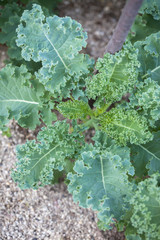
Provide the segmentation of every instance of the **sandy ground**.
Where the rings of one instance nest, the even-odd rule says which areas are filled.
[[[31,139],[35,138],[35,132],[33,132],[21,129],[18,125],[11,121],[11,137],[2,136],[2,132],[0,132],[0,240],[84,240],[101,240],[105,239],[112,240],[123,240],[124,236],[123,233],[117,233],[115,227],[113,230],[104,232],[99,230],[97,226],[97,219],[95,213],[91,210],[81,208],[72,201],[72,196],[67,192],[66,187],[63,183],[52,186],[48,186],[37,191],[31,190],[20,190],[12,180],[10,176],[10,170],[14,167],[16,160],[15,149],[15,145],[24,143],[27,139]],[[125,1],[115,1],[95,0],[75,0],[69,1],[65,0],[59,7],[59,14],[63,16],[67,15],[79,21],[87,32],[89,36],[88,45],[86,52],[95,58],[104,56],[103,55],[105,47],[113,31],[120,13],[120,9],[121,9]],[[0,63],[2,68],[4,66],[3,62],[6,56],[4,47],[0,47]]]
[[[93,211],[81,208],[72,201],[72,196],[67,192],[66,187],[63,183],[52,186],[47,186],[36,191],[34,190],[20,190],[12,180],[10,176],[11,169],[14,167],[16,161],[15,150],[15,145],[20,144],[25,142],[24,135],[19,130],[17,125],[12,122],[11,129],[12,137],[8,138],[3,136],[0,134],[0,185],[1,219],[0,226],[1,230],[0,235],[0,239],[15,240],[83,240],[99,240],[108,239],[112,240],[117,239],[123,239],[123,234],[117,233],[115,228],[111,231],[102,232],[97,227],[97,218]],[[25,137],[28,138],[34,137],[31,131]]]

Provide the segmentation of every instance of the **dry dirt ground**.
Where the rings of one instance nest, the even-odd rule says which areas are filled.
[[[63,183],[52,186],[48,186],[37,191],[31,190],[20,190],[12,180],[10,176],[10,170],[14,167],[16,160],[15,149],[15,145],[24,143],[27,139],[31,139],[35,138],[36,133],[22,129],[12,121],[10,125],[11,129],[11,137],[2,136],[2,132],[0,132],[0,240],[102,240],[106,239],[111,240],[123,240],[124,236],[123,233],[118,233],[114,227],[113,230],[104,232],[99,230],[97,226],[97,220],[96,216],[92,210],[82,209],[72,201],[72,196],[67,192],[66,187]],[[122,8],[124,5],[124,1],[112,0],[113,1],[101,0],[64,0],[62,4],[59,5],[58,12],[60,16],[70,16],[81,23],[84,28],[88,33],[88,45],[86,52],[96,59],[103,56],[106,44],[110,38],[119,16]],[[5,48],[0,47],[0,59],[1,67],[4,66],[3,61],[5,58]]]

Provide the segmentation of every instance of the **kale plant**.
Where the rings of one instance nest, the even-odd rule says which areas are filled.
[[[37,71],[40,66],[40,64],[38,64],[33,61],[27,62],[22,58],[21,53],[21,49],[17,46],[16,41],[17,36],[16,31],[16,29],[20,23],[20,19],[24,10],[26,9],[30,10],[32,9],[32,5],[33,3],[37,3],[41,4],[45,16],[50,16],[48,15],[53,14],[53,11],[56,7],[58,2],[60,2],[63,0],[53,0],[55,1],[49,0],[44,1],[40,0],[25,0],[17,1],[19,0],[14,1],[10,0],[0,0],[0,7],[1,5],[0,14],[0,30],[1,28],[0,37],[0,43],[2,44],[6,44],[8,48],[8,52],[7,52],[9,59],[9,61],[13,64],[17,66],[19,66],[22,64],[26,65],[29,71],[33,71],[33,73],[36,69]]]
[[[158,0],[151,1],[145,0],[123,46],[113,54],[108,52],[95,63],[88,55],[81,53],[82,48],[86,47],[87,34],[83,30],[81,25],[69,17],[61,18],[55,15],[51,16],[37,4],[33,4],[32,8],[24,11],[21,17],[17,14],[4,25],[4,38],[9,39],[9,35],[5,33],[5,29],[14,29],[9,33],[13,35],[12,42],[7,41],[11,58],[15,46],[17,60],[21,60],[20,64],[8,63],[0,72],[0,125],[3,130],[10,119],[15,119],[21,127],[35,129],[43,120],[44,126],[38,134],[37,140],[27,141],[26,144],[17,146],[17,164],[11,175],[21,189],[31,188],[35,189],[53,183],[58,173],[66,177],[66,182],[75,202],[79,202],[80,206],[92,209],[97,212],[99,220],[98,226],[102,229],[109,229],[115,224],[120,231],[125,230],[126,240],[160,240],[160,76],[160,5]],[[91,128],[95,130],[95,134],[90,144],[85,141],[85,133]],[[56,112],[60,113],[67,119],[62,121],[56,121]],[[21,22],[15,31],[14,19]],[[5,19],[5,11],[1,17]]]

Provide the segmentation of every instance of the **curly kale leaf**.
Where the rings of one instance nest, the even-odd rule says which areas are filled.
[[[92,139],[94,142],[94,147],[100,151],[101,152],[106,150],[106,149],[111,152],[118,155],[123,159],[124,155],[124,153],[126,153],[130,154],[130,149],[126,146],[127,147],[123,147],[119,145],[117,145],[116,141],[108,136],[107,133],[100,131],[96,131],[96,132],[93,138]],[[129,164],[128,166],[128,171],[129,175],[134,175],[134,167],[131,166],[130,165],[130,162],[127,160],[125,164]],[[129,169],[129,165],[130,167]]]
[[[149,132],[146,118],[141,116],[134,110],[129,110],[125,111],[125,109],[121,108],[114,108],[107,112],[100,117],[100,123],[102,130],[106,132],[110,137],[114,139],[118,142],[124,145],[125,145],[129,142],[132,144],[143,144],[147,142],[152,140],[152,134]]]
[[[99,59],[96,64],[96,69],[98,70],[98,74],[94,75],[92,79],[87,79],[87,94],[89,98],[96,99],[98,96],[98,105],[102,105],[105,100],[107,104],[108,103],[113,102],[121,100],[122,96],[128,92],[132,91],[136,83],[138,75],[138,71],[139,63],[137,59],[137,51],[129,43],[124,46],[122,50],[114,55],[108,53],[104,55],[104,59]]]
[[[70,134],[69,131],[70,126],[65,122],[56,122],[54,125],[47,128],[42,128],[42,131],[39,132],[37,139],[38,143],[35,142],[35,140],[29,141],[26,144],[17,146],[17,155],[18,161],[16,167],[16,169],[12,172],[12,176],[15,182],[17,182],[20,188],[24,189],[28,188],[32,188],[36,189],[41,186],[48,184],[50,184],[54,177],[54,170],[62,171],[66,166],[68,164],[67,160],[73,159],[81,147],[83,137],[81,137],[77,134],[75,132]]]
[[[155,174],[150,178],[146,179],[138,184],[138,188],[134,193],[129,201],[132,207],[132,215],[130,220],[132,225],[134,229],[135,237],[137,232],[143,240],[159,240],[160,238],[160,189],[159,185],[160,181],[160,176],[159,174]],[[129,239],[136,239],[134,238],[126,238]],[[127,235],[129,235],[129,229],[128,231]]]
[[[41,8],[39,5],[33,4],[33,7],[31,11],[25,10],[21,18],[21,22],[17,30],[18,36],[17,45],[22,48],[22,57],[27,61],[33,60],[33,61],[42,63],[42,67],[36,74],[36,75],[40,82],[44,85],[46,89],[56,95],[63,97],[69,97],[69,93],[71,89],[79,88],[79,82],[84,75],[90,73],[90,68],[93,63],[93,61],[89,59],[88,55],[79,54],[82,48],[86,46],[87,34],[83,30],[80,24],[73,20],[69,17],[61,18],[57,16],[49,17],[45,18],[45,17]]]
[[[22,15],[23,9],[23,8],[14,2],[11,4],[7,4],[4,8],[0,9],[0,30],[1,28],[0,37],[0,42],[1,44],[5,44],[9,47],[8,52],[8,56],[13,59],[20,60],[22,60],[21,54],[21,50],[18,46],[17,48],[16,41],[17,36],[16,33],[16,28],[17,28],[20,21],[20,16]]]
[[[145,82],[140,82],[136,87],[136,89],[133,94],[129,97],[130,101],[129,104],[130,108],[134,108],[137,109],[138,112],[147,118],[150,125],[150,126],[154,127],[156,121],[160,119],[160,87],[157,82],[154,81],[150,78],[148,78],[143,81]]]
[[[144,0],[144,1],[140,10],[140,13],[143,14],[149,14],[153,16],[155,20],[160,20],[160,4],[159,0],[151,0],[153,1],[148,0]]]
[[[22,64],[26,65],[26,66],[30,72],[33,72],[38,70],[41,66],[41,65],[42,64],[33,62],[34,61],[27,62],[22,58],[21,53],[21,48],[16,45],[16,43],[17,35],[16,30],[20,22],[20,18],[25,8],[26,9],[30,9],[32,4],[35,1],[30,1],[30,3],[25,7],[15,2],[7,4],[6,4],[4,8],[0,9],[0,30],[1,28],[0,37],[0,43],[5,44],[7,45],[8,49],[7,53],[10,59],[8,60],[14,65],[19,66]],[[45,15],[49,15],[49,13],[46,8],[45,10],[44,8]]]
[[[64,117],[71,119],[83,119],[81,120],[88,118],[86,117],[92,114],[92,112],[89,106],[86,102],[79,100],[80,101],[76,100],[75,100],[73,101],[69,101],[60,103],[57,107],[61,114],[63,114]]]
[[[130,163],[130,153],[128,148],[126,147],[123,148],[123,154],[121,154],[122,151],[119,152],[120,148],[116,144],[112,150],[108,148],[103,151],[94,148],[89,151],[83,151],[80,158],[76,161],[74,169],[75,173],[69,173],[67,177],[70,181],[68,188],[69,192],[73,194],[73,198],[75,202],[79,202],[80,206],[85,207],[91,207],[93,210],[98,211],[98,216],[100,220],[104,222],[105,227],[109,227],[109,223],[113,222],[113,218],[116,218],[118,221],[123,215],[128,205],[124,203],[124,199],[130,196],[131,192],[131,188],[130,184],[128,180],[128,174],[130,174],[132,167]]]
[[[149,175],[158,172],[160,173],[160,131],[153,133],[154,137],[152,141],[144,145],[132,145],[131,148],[131,159],[133,160],[133,164],[135,168],[136,175],[140,177],[141,177],[148,174],[148,171],[146,170],[149,170]]]
[[[0,71],[0,118],[2,127],[7,123],[9,119],[15,119],[23,127],[27,127],[33,129],[40,124],[40,115],[43,115],[43,113],[50,114],[51,121],[55,120],[55,114],[51,112],[50,108],[48,104],[44,102],[43,97],[40,97],[38,91],[40,89],[31,87],[31,83],[32,75],[28,72],[27,68],[23,65],[20,67],[15,67],[11,65],[8,65]],[[42,117],[44,121],[49,123],[47,119]]]
[[[115,140],[109,137],[106,132],[100,131],[96,131],[94,137],[92,139],[94,142],[94,147],[98,148],[96,149],[105,150],[107,147],[107,149],[111,147],[114,147],[115,144],[116,148],[117,149],[118,149],[118,145],[116,144]],[[123,149],[122,146],[121,148]]]
[[[129,39],[130,39],[132,43],[136,43],[138,41],[143,41],[149,36],[152,34],[157,32],[160,31],[160,20],[158,21],[154,19],[151,15],[147,14],[142,14],[144,15],[137,15],[137,16],[134,23],[131,28],[131,31],[129,35]]]
[[[160,31],[160,7],[159,0],[154,0],[152,1],[148,0],[144,0],[143,3],[143,4],[140,10],[140,14],[138,14],[133,25],[132,25],[130,34],[129,35],[129,39],[130,39],[132,43],[136,43],[138,41],[143,41],[149,36],[152,34],[157,32]]]
[[[140,72],[141,72],[141,76],[143,79],[147,77],[147,78],[149,77],[153,80],[160,84],[160,78],[159,80],[160,70],[160,57],[159,59],[160,46],[159,41],[160,43],[160,32],[152,34],[145,39],[145,41],[139,42],[141,41],[136,42],[135,45],[138,49],[139,50],[138,59],[141,63]]]

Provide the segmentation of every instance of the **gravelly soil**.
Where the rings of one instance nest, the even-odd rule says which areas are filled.
[[[10,125],[12,137],[8,138],[0,133],[0,240],[84,240],[123,240],[124,236],[123,233],[117,233],[115,227],[113,230],[104,232],[100,231],[97,227],[97,220],[96,216],[92,210],[82,209],[78,205],[73,203],[71,195],[67,192],[66,187],[63,183],[52,186],[48,186],[37,191],[31,190],[21,191],[12,180],[10,176],[10,170],[14,167],[16,159],[15,152],[15,145],[24,143],[27,139],[31,139],[35,138],[36,132],[24,130],[12,121]],[[63,16],[67,15],[79,21],[87,32],[89,36],[88,45],[86,52],[95,58],[101,57],[103,56],[105,47],[113,31],[120,13],[120,11],[124,4],[124,1],[112,0],[114,1],[96,0],[65,0],[59,7],[59,14]],[[5,50],[7,49],[0,47],[0,67],[4,66],[3,61],[6,57]]]
[[[93,211],[91,210],[80,208],[77,204],[73,203],[72,196],[67,192],[66,187],[63,183],[52,186],[47,186],[36,191],[32,190],[20,190],[12,180],[10,176],[11,170],[14,166],[16,161],[15,150],[15,145],[24,143],[25,141],[23,131],[20,131],[18,126],[13,122],[10,124],[12,137],[9,138],[5,136],[4,137],[0,131],[0,204],[0,218],[1,216],[0,226],[1,230],[0,235],[0,240],[10,240],[14,239],[21,240],[85,240],[120,240],[124,239],[123,233],[117,233],[115,228],[111,231],[102,232],[97,227],[97,218]],[[36,138],[32,131],[28,131],[26,135],[26,139]]]
[[[67,0],[59,5],[59,16],[69,16],[81,23],[84,29],[88,34],[88,43],[87,47],[86,52],[96,59],[99,57],[103,57],[105,50],[105,48],[112,34],[125,2],[125,0],[111,0],[113,1],[105,0]]]

